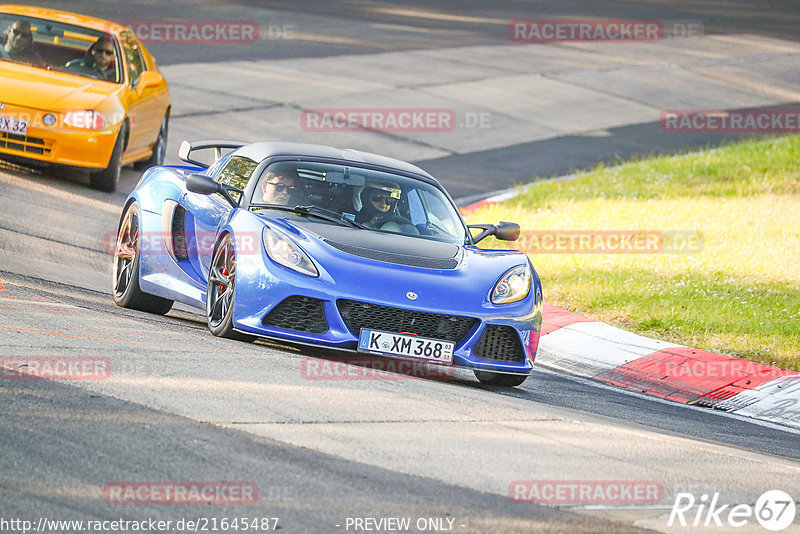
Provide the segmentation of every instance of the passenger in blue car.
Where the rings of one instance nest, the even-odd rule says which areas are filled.
[[[384,218],[396,211],[397,203],[401,195],[401,190],[393,184],[385,183],[373,183],[369,184],[361,191],[360,198],[362,206],[356,218],[356,222],[367,223],[376,218]]]
[[[417,235],[420,233],[409,220],[398,213],[398,207],[402,197],[402,191],[397,184],[386,182],[373,182],[366,185],[360,195],[362,207],[356,217],[356,222],[362,223],[371,228],[398,233]]]

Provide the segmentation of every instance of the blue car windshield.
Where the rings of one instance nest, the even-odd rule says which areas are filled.
[[[357,223],[368,230],[392,233],[460,244],[467,242],[467,231],[454,205],[440,189],[423,181],[385,172],[326,163],[310,162],[284,161],[273,163],[265,169],[254,189],[251,208],[255,210],[273,207],[317,206]]]

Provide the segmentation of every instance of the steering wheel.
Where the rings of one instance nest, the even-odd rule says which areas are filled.
[[[404,234],[405,235],[420,235],[419,231],[410,220],[397,214],[385,214],[374,217],[369,224],[373,227],[382,231]]]
[[[427,226],[428,230],[431,231],[432,235],[436,235],[449,236],[451,235],[448,230],[432,221],[428,221]]]

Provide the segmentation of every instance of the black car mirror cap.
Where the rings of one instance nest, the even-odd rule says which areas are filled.
[[[497,239],[505,241],[514,241],[518,239],[520,234],[520,228],[517,223],[501,221],[497,225],[489,224],[481,224],[467,225],[471,229],[475,228],[483,230],[480,233],[472,237],[473,244],[476,244],[487,237],[493,236]]]
[[[494,234],[497,239],[505,241],[516,241],[520,235],[520,227],[517,223],[502,221],[495,225],[495,232]]]
[[[220,184],[208,175],[200,173],[193,173],[186,179],[186,187],[188,191],[199,194],[206,195],[210,195],[216,193],[221,192]]]
[[[188,176],[186,183],[187,190],[194,193],[204,195],[211,195],[219,192],[229,203],[233,208],[238,207],[238,200],[234,199],[231,193],[237,193],[237,198],[241,198],[243,192],[237,188],[217,182],[211,177],[202,173],[194,173]]]

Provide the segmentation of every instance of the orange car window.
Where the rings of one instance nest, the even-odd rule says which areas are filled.
[[[146,68],[138,43],[132,33],[128,32],[124,32],[120,34],[120,42],[122,46],[123,52],[126,58],[128,69],[130,87],[135,87],[138,83],[139,78]]]

